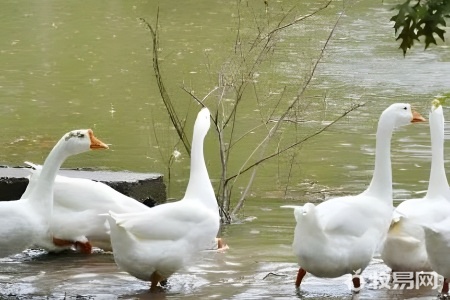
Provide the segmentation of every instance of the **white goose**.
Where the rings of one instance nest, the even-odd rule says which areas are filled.
[[[436,224],[430,223],[426,225],[422,225],[425,233],[425,242],[428,260],[433,270],[444,277],[444,281],[441,292],[442,296],[448,294],[449,290],[449,284],[448,279],[450,279],[450,255],[449,257],[450,249],[450,212],[447,207],[447,218]]]
[[[433,103],[429,117],[432,155],[430,175],[428,189],[425,198],[405,200],[397,207],[394,213],[392,223],[381,253],[384,261],[394,272],[399,271],[431,271],[431,267],[429,263],[424,241],[424,232],[420,224],[430,224],[440,222],[449,216],[450,208],[450,192],[444,166],[444,118],[442,108],[436,99]]]
[[[175,272],[184,266],[190,257],[206,247],[215,238],[220,226],[220,219],[218,207],[213,188],[210,181],[203,154],[203,143],[210,126],[210,111],[204,107],[198,114],[194,127],[193,139],[191,153],[191,159],[190,176],[185,196],[179,201],[160,205],[149,209],[143,212],[120,214],[110,212],[108,218],[111,230],[111,240],[115,261],[120,268],[139,279],[151,282],[151,291],[157,291],[159,282],[164,281]]]
[[[23,251],[38,240],[44,238],[51,238],[51,234],[49,226],[52,213],[53,197],[53,184],[57,171],[61,165],[68,156],[78,154],[93,149],[107,149],[108,147],[94,136],[92,130],[75,130],[64,135],[55,146],[47,157],[42,169],[42,173],[32,191],[26,197],[19,200],[0,202],[0,258]]]
[[[107,251],[112,249],[110,241],[109,226],[105,214],[110,210],[122,213],[141,211],[148,209],[148,207],[142,203],[117,191],[105,184],[87,179],[81,178],[74,178],[58,175],[55,179],[54,187],[53,191],[54,195],[54,202],[51,226],[53,234],[53,239],[42,239],[36,242],[36,246],[40,247],[52,252],[57,252],[68,249],[73,248],[83,253],[91,253],[92,247],[97,247]],[[26,197],[36,184],[41,172],[41,167],[28,162],[25,162],[35,168],[30,178],[30,182],[27,189],[22,197]]]
[[[299,287],[304,276],[308,272],[318,277],[332,278],[356,272],[361,272],[366,268],[389,226],[393,210],[392,197],[392,178],[390,154],[390,146],[392,133],[395,128],[414,122],[424,121],[423,117],[411,109],[409,104],[396,103],[388,107],[380,116],[376,137],[376,146],[375,167],[372,180],[368,188],[361,194],[330,199],[316,206],[310,203],[300,206],[286,206],[295,208],[294,213],[297,223],[294,236],[293,248],[300,266],[297,276],[296,287]],[[353,282],[354,288],[359,290],[360,286],[359,277],[354,277]]]

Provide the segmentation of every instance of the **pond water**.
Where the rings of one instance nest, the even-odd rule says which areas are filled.
[[[334,24],[338,23],[307,90],[289,120],[298,122],[286,122],[266,152],[302,139],[332,121],[353,103],[367,102],[365,106],[355,111],[323,133],[279,157],[261,165],[239,216],[241,221],[224,227],[221,234],[231,247],[224,253],[210,252],[171,278],[166,294],[154,296],[147,293],[147,284],[117,270],[111,254],[101,253],[85,256],[72,254],[54,255],[33,251],[0,260],[0,294],[2,298],[38,298],[135,299],[155,298],[280,299],[302,298],[311,299],[346,299],[350,297],[345,278],[327,280],[308,277],[300,293],[293,288],[297,267],[290,248],[294,225],[292,211],[279,209],[280,205],[322,201],[333,196],[357,193],[365,189],[372,175],[377,118],[384,108],[395,102],[409,102],[426,117],[432,97],[450,90],[448,44],[444,43],[424,51],[420,45],[404,58],[394,39],[390,16],[392,3],[386,1],[356,0],[352,1],[335,1],[324,11],[279,33],[273,50],[252,77],[253,88],[246,89],[236,122],[236,143],[230,156],[229,174],[236,173],[267,133],[261,126],[261,119],[267,119],[281,97],[281,104],[274,113],[275,120],[294,99],[307,79]],[[69,159],[63,166],[164,173],[170,198],[182,198],[189,172],[189,157],[179,142],[160,97],[152,67],[151,36],[138,18],[143,17],[154,25],[159,8],[160,60],[164,82],[190,137],[192,124],[199,107],[181,86],[202,98],[220,82],[229,80],[227,71],[236,67],[237,15],[241,16],[241,39],[246,47],[258,28],[273,27],[290,8],[294,7],[289,19],[310,13],[323,6],[327,1],[299,1],[255,2],[242,2],[239,11],[236,3],[221,0],[188,2],[139,0],[133,1],[66,1],[48,0],[36,2],[5,0],[0,5],[3,17],[0,21],[0,123],[2,130],[0,165],[22,165],[25,160],[42,163],[50,149],[63,133],[73,129],[91,127],[99,138],[111,145],[109,152],[83,154]],[[426,189],[429,173],[430,154],[429,129],[427,123],[405,127],[394,134],[392,145],[394,192],[397,201],[413,197]],[[417,290],[391,290],[367,288],[360,295],[360,299],[423,299],[436,297],[436,291],[428,288]],[[211,129],[204,149],[211,178],[216,188],[221,173],[216,132]],[[233,205],[244,190],[249,176],[245,175],[234,182],[232,197]],[[366,273],[381,273],[389,270],[376,258]],[[214,113],[218,108],[216,94],[204,102]],[[176,149],[181,154],[169,165],[169,158]],[[443,113],[450,119],[448,108]]]

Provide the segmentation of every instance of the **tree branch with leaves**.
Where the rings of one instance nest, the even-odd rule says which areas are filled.
[[[407,51],[412,48],[415,42],[423,42],[426,50],[431,44],[437,45],[436,37],[440,39],[445,42],[445,35],[446,19],[450,17],[450,0],[409,0],[397,5],[393,8],[398,12],[389,20],[394,22],[394,29],[397,37],[396,40],[401,40],[400,47],[406,56]]]

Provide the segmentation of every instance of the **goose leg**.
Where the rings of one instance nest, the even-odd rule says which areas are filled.
[[[76,249],[78,251],[85,254],[90,254],[92,251],[92,245],[88,242],[90,241],[85,242],[81,242],[77,241],[75,242],[67,240],[57,238],[53,237],[53,243],[55,246],[62,247],[69,247],[74,246]]]
[[[360,277],[353,277],[352,280],[353,286],[355,290],[359,290],[361,285],[360,281]]]
[[[441,295],[445,295],[448,294],[449,290],[449,281],[448,283],[447,278],[444,278],[443,286],[441,291]]]
[[[85,243],[77,241],[74,244],[75,247],[77,251],[78,251],[85,254],[91,254],[92,252],[92,246],[89,241],[85,242]]]
[[[228,245],[226,244],[222,238],[216,238],[217,245],[217,249],[219,252],[229,249]]]
[[[306,275],[307,271],[300,267],[298,272],[295,284],[296,288],[300,288],[299,287],[303,278]]]
[[[150,292],[153,293],[163,292],[163,290],[159,285],[158,287],[158,283],[162,281],[163,282],[165,281],[164,285],[167,283],[161,275],[156,271],[154,271],[150,277],[150,278],[151,283]]]

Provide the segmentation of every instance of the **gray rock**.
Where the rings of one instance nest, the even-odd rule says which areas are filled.
[[[162,174],[154,173],[144,173],[103,171],[84,169],[80,170],[66,169],[61,169],[57,174],[69,177],[81,178],[85,178],[101,182],[124,194],[142,202],[150,207],[166,202],[166,188],[164,183]],[[29,169],[20,167],[16,167],[0,166],[0,201],[14,200],[19,199],[25,190],[28,184],[27,176],[31,175]]]

